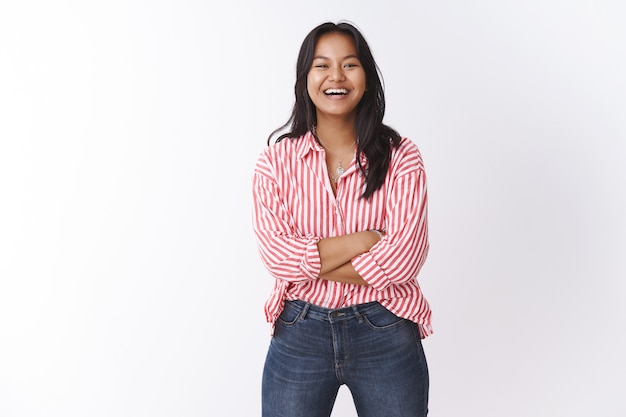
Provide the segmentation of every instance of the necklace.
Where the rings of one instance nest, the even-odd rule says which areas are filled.
[[[342,158],[338,160],[338,165],[336,169],[335,168],[336,177],[331,174],[329,174],[333,182],[337,183],[340,176],[342,176],[345,172],[346,171],[342,164],[342,161],[348,153],[346,152]],[[352,151],[354,144],[352,144],[348,150],[348,152]]]
[[[338,165],[335,171],[336,176],[329,172],[330,179],[335,183],[337,183],[339,178],[344,174],[346,170],[343,166],[342,162],[345,157],[352,153],[355,143],[352,143],[348,149],[344,152],[342,157],[338,158],[330,152],[327,148],[322,145],[326,150],[334,159],[338,160]]]
[[[346,170],[343,166],[342,161],[347,156],[352,152],[356,142],[352,142],[345,152],[341,153],[344,155],[340,158],[338,158],[325,146],[323,144],[317,136],[315,129],[313,127],[312,132],[314,136],[317,140],[320,145],[326,150],[326,152],[336,160],[338,160],[338,165],[335,171],[336,177],[329,171],[329,176],[332,181],[336,184],[339,178],[344,174]]]

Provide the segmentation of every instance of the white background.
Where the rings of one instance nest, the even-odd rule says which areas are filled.
[[[429,180],[431,252],[419,279],[433,309],[435,334],[424,341],[431,372],[431,416],[625,416],[626,272],[626,142],[626,8],[621,1],[295,1],[8,1],[0,4],[0,415],[4,417],[260,416],[260,377],[270,332],[261,312],[272,282],[259,261],[251,228],[251,172],[269,132],[287,120],[293,101],[294,68],[299,45],[308,31],[323,21],[351,20],[363,31],[384,74],[388,106],[386,122],[418,143],[425,160]],[[356,416],[346,388],[340,392],[333,416]]]

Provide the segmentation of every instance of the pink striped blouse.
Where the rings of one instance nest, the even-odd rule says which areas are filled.
[[[329,182],[324,150],[310,132],[299,138],[283,140],[266,148],[258,159],[253,177],[253,223],[261,260],[275,280],[273,289],[265,305],[266,320],[273,325],[283,308],[285,300],[301,300],[327,308],[338,308],[374,301],[378,301],[396,315],[417,323],[423,338],[431,334],[431,310],[421,291],[416,278],[426,258],[429,246],[427,224],[427,193],[425,171],[420,153],[416,145],[405,137],[393,151],[388,173],[382,187],[368,200],[359,198],[364,189],[364,180],[354,160],[338,180],[336,197]],[[352,259],[353,267],[369,285],[356,285],[318,279],[321,266],[317,243],[321,238],[336,236],[370,229],[385,230],[385,236],[367,252]]]

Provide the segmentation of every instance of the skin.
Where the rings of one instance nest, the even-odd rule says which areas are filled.
[[[337,169],[339,157],[355,144],[355,124],[358,104],[366,90],[366,76],[359,60],[354,42],[350,36],[340,33],[331,33],[320,36],[316,45],[312,65],[307,77],[307,91],[316,108],[317,120],[316,134],[327,153],[326,161],[330,173]],[[368,230],[345,235],[321,239],[317,244],[321,260],[321,270],[318,278],[339,282],[362,285],[368,285],[352,266],[351,259],[370,250],[381,238],[375,233]],[[330,89],[347,89],[346,95],[328,95],[324,92]]]
[[[307,91],[316,108],[317,114],[317,133],[321,135],[325,128],[334,135],[341,134],[338,139],[329,140],[329,145],[339,146],[354,142],[354,129],[356,117],[356,108],[366,90],[366,76],[359,59],[352,38],[346,34],[338,33],[331,33],[320,36],[316,45],[312,66],[307,76]],[[328,88],[342,88],[347,90],[347,95],[328,95],[324,93]]]

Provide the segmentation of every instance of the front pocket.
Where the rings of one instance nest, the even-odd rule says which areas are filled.
[[[290,325],[294,324],[298,320],[300,313],[300,309],[296,308],[290,303],[286,302],[284,307],[278,318],[280,322],[286,325]]]
[[[406,320],[395,315],[385,308],[380,308],[375,311],[364,314],[364,319],[367,324],[371,327],[375,329],[387,329],[404,323]]]

